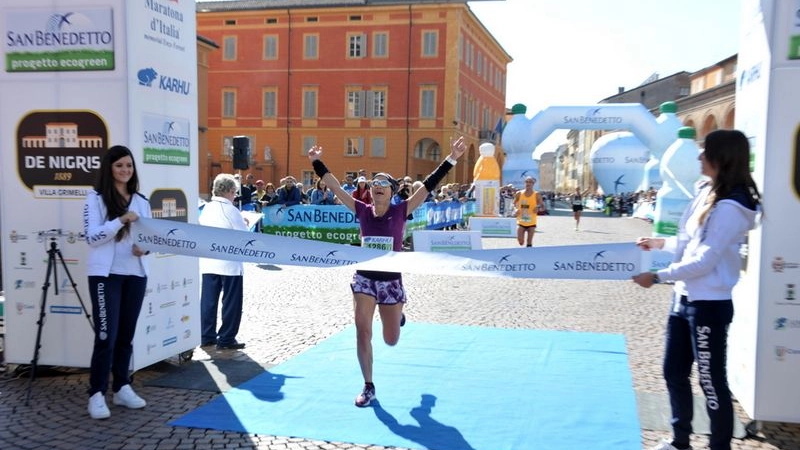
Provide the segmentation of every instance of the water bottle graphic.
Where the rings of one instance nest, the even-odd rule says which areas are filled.
[[[677,234],[679,220],[687,206],[694,197],[696,183],[700,177],[698,160],[699,150],[695,142],[696,133],[694,127],[683,127],[678,130],[678,139],[667,149],[662,160],[660,173],[663,185],[658,191],[654,219],[654,234],[658,236],[673,236]]]
[[[473,170],[474,194],[476,205],[476,215],[481,216],[499,216],[499,210],[500,167],[495,157],[495,145],[490,143],[484,143],[479,146],[480,155]]]
[[[657,126],[657,136],[654,137],[651,143],[651,149],[650,160],[645,164],[643,181],[640,187],[641,190],[647,190],[651,188],[658,190],[662,185],[662,180],[660,174],[660,162],[669,146],[673,143],[678,130],[683,126],[682,122],[677,116],[677,106],[675,102],[665,102],[661,104],[659,109],[661,114],[656,118]]]

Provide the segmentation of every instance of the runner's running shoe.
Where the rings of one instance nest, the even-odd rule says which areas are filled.
[[[374,385],[366,385],[366,383],[361,393],[356,397],[355,401],[355,405],[359,407],[365,407],[369,405],[376,398]]]

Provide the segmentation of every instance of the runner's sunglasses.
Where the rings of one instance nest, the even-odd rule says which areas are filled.
[[[384,179],[376,179],[371,181],[371,185],[373,186],[384,187],[391,187],[392,185],[393,184],[389,181]]]

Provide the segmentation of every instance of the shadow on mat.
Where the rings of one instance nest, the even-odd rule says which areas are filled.
[[[445,425],[433,419],[431,413],[436,401],[436,396],[428,394],[422,394],[419,406],[411,409],[409,413],[420,425],[401,425],[397,419],[380,406],[379,401],[373,402],[373,409],[376,416],[390,431],[403,438],[416,442],[429,449],[454,450],[474,450],[455,427]]]
[[[293,378],[301,378],[303,377],[289,376],[265,371],[256,379],[245,387],[241,387],[240,389],[248,391],[259,400],[270,402],[277,402],[284,399],[284,394],[282,391],[286,379]]]
[[[222,359],[195,360],[177,365],[173,363],[165,361],[152,365],[148,369],[164,374],[164,375],[142,383],[147,386],[200,390],[219,393],[227,391],[265,372],[275,365],[269,364],[261,364],[248,358],[244,359]]]

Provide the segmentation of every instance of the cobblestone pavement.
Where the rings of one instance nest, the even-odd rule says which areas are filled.
[[[564,330],[625,334],[634,386],[636,392],[666,393],[660,373],[663,336],[670,287],[662,284],[646,291],[630,282],[582,280],[518,280],[409,274],[404,277],[410,300],[405,311],[410,321],[495,327]],[[24,406],[28,380],[10,367],[0,379],[0,449],[222,449],[251,448],[276,450],[299,449],[380,449],[384,447],[167,426],[166,423],[211,400],[216,394],[203,391],[142,386],[143,382],[163,374],[151,367],[138,371],[133,385],[149,404],[143,410],[129,410],[111,406],[112,417],[104,421],[90,420],[86,412],[88,376],[85,370],[65,369],[35,378],[30,406]],[[248,265],[246,269],[245,312],[239,339],[248,345],[243,351],[194,351],[194,360],[230,358],[273,364],[281,363],[351,324],[350,270]],[[533,246],[543,246],[609,242],[632,242],[637,236],[650,234],[651,226],[637,219],[604,217],[592,212],[585,213],[580,232],[575,232],[570,212],[556,210],[555,215],[540,217],[540,229]],[[762,423],[756,436],[733,442],[734,450],[800,449],[800,424]],[[642,447],[648,447],[669,436],[669,432],[642,431]],[[484,239],[484,248],[516,247],[512,239]],[[708,439],[700,435],[692,443],[695,449],[705,448]],[[353,395],[361,388],[361,380],[353,380]],[[744,423],[750,422],[738,406],[737,411]],[[381,362],[376,360],[376,371],[380,371]]]

